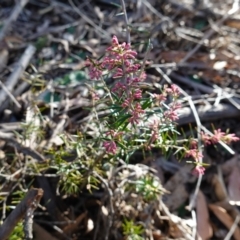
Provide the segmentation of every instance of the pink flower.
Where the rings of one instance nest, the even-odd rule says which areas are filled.
[[[167,88],[165,89],[167,93],[172,94],[172,96],[176,98],[177,97],[180,95],[180,91],[177,85],[173,84],[172,84],[170,88]]]
[[[203,166],[199,165],[197,165],[194,169],[192,173],[195,175],[200,176],[198,175],[203,175],[205,171],[205,168]]]
[[[144,71],[142,72],[141,73],[139,77],[140,81],[144,81],[145,80],[147,76],[145,72]]]
[[[228,134],[224,136],[223,140],[226,144],[230,144],[232,142],[239,141],[240,139],[240,138],[236,137],[236,135],[234,134]]]
[[[125,85],[119,82],[118,81],[112,89],[112,92],[116,93],[119,97],[122,96],[122,95],[127,88]]]
[[[172,104],[170,104],[171,109],[174,111],[175,111],[181,108],[182,107],[181,103],[177,102],[174,101]]]
[[[126,61],[126,59],[135,59],[136,55],[137,57],[137,52],[129,49],[130,50],[127,50],[123,55],[123,57]]]
[[[126,70],[126,71],[128,74],[137,72],[140,67],[140,64],[136,64],[129,66]]]
[[[133,94],[134,99],[141,99],[142,97],[142,91],[140,89],[136,89]]]
[[[219,130],[214,130],[214,134],[213,137],[212,135],[210,139],[213,144],[215,143],[219,143],[217,142],[221,141],[225,134],[224,132],[221,132],[221,129],[217,129]]]
[[[98,94],[96,92],[92,91],[91,94],[93,100],[98,101],[100,98]]]
[[[103,143],[103,145],[107,153],[109,153],[116,154],[117,148],[116,143],[113,141],[107,141]]]
[[[240,139],[234,135],[236,134],[227,134],[226,136],[226,133],[220,131],[222,130],[220,129],[217,130],[214,130],[214,136],[211,137],[212,144],[213,143],[218,143],[219,141],[223,141],[224,143],[229,144],[234,141],[238,141]]]
[[[164,115],[166,119],[169,119],[171,121],[175,121],[179,118],[177,112],[172,109],[168,109],[170,110],[165,111]]]
[[[132,124],[136,124],[134,123],[138,124],[139,123],[140,115],[144,113],[144,111],[139,103],[136,103],[136,104],[133,109],[131,113],[132,116],[130,117],[129,122]]]
[[[121,68],[117,68],[115,74],[114,73],[113,78],[119,78],[123,76],[123,70]]]
[[[166,102],[166,94],[153,94],[153,96],[158,102],[159,100],[159,104],[162,104],[165,100]]]
[[[190,139],[190,148],[192,149],[196,149],[197,147],[198,142],[194,139]]]
[[[191,150],[187,150],[185,153],[186,158],[187,157],[191,157],[196,161],[198,162],[199,161],[203,158],[202,152],[201,154],[198,150],[199,149],[189,149]]]
[[[179,96],[180,92],[180,91],[177,85],[173,84],[171,85],[172,93],[175,97]]]
[[[119,44],[117,36],[114,35],[112,38],[112,45],[114,46],[118,46]]]
[[[211,143],[211,139],[209,135],[208,135],[203,132],[201,132],[201,138],[204,144],[206,145],[210,145]]]
[[[151,141],[150,142],[152,143],[156,141],[159,137],[159,136],[158,132],[153,130],[151,133]]]
[[[111,136],[115,139],[117,139],[123,135],[123,132],[118,132],[114,130],[110,130],[106,133],[107,137],[109,134]]]
[[[125,108],[129,107],[131,99],[127,99],[129,98],[125,99],[121,106],[121,107]]]
[[[89,68],[89,75],[92,80],[99,80],[102,76],[102,70],[100,66],[101,64],[97,61],[92,61],[94,60],[90,61],[89,58],[86,62],[86,66],[90,67]]]
[[[221,131],[221,129],[217,129],[219,130],[214,130],[214,135],[212,136],[210,136],[202,132],[201,135],[203,141],[205,145],[214,144],[218,143],[219,141],[223,141],[224,143],[229,144],[232,142],[240,140],[235,134],[226,134],[226,133]]]

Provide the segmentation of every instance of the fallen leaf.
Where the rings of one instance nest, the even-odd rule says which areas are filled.
[[[171,211],[175,210],[180,206],[188,199],[189,195],[189,194],[185,187],[186,183],[193,182],[195,181],[197,177],[196,176],[192,174],[192,166],[189,164],[182,167],[164,184],[164,188],[168,191],[172,193],[171,194],[167,194],[163,196],[163,200],[166,205],[169,209]]]
[[[207,206],[207,203],[204,194],[201,192],[203,191],[199,191],[197,196],[196,203],[197,224],[197,231],[202,240],[206,240],[211,238],[213,234],[213,230],[209,222],[209,214]]]
[[[229,27],[233,28],[240,29],[240,23],[239,19],[230,19],[226,21],[225,24]]]
[[[227,199],[227,193],[225,188],[225,184],[224,186],[222,181],[221,181],[219,176],[215,174],[214,174],[211,179],[211,183],[213,188],[214,188],[214,192],[218,200],[218,201],[222,201],[226,199]]]
[[[228,186],[229,200],[231,201],[240,203],[240,170],[238,166],[237,166],[233,168],[231,173],[229,177]]]
[[[213,204],[210,204],[208,205],[210,209],[216,216],[226,227],[229,231],[230,230],[234,222],[234,221],[227,212],[224,208],[217,206]],[[240,240],[240,230],[238,226],[237,225],[233,234],[235,240]]]
[[[222,165],[221,167],[223,175],[227,175],[231,173],[232,170],[236,165],[238,161],[239,156],[237,155],[234,156],[234,157],[227,161],[223,164]]]
[[[9,53],[7,48],[5,47],[6,48],[1,48],[1,43],[0,45],[0,73],[6,66],[8,61]]]
[[[52,235],[39,225],[35,223],[33,223],[33,230],[35,237],[34,239],[37,240],[44,240],[42,239],[49,240],[56,240],[58,239],[52,236]]]

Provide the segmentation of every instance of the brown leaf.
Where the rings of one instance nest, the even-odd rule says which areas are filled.
[[[4,49],[0,49],[0,72],[5,68],[8,61],[9,53],[7,48],[2,48]]]
[[[211,238],[213,234],[213,230],[209,222],[209,214],[206,201],[204,194],[200,191],[199,191],[197,196],[196,203],[197,222],[197,231],[202,240],[206,240]]]
[[[227,193],[225,188],[225,184],[224,186],[223,183],[220,178],[217,174],[215,174],[212,176],[211,183],[214,189],[214,192],[218,200],[218,201],[222,201],[226,199],[227,199]]]
[[[229,231],[232,226],[234,222],[233,220],[224,208],[217,206],[213,204],[210,204],[208,205],[210,209],[217,217],[227,228]],[[240,240],[240,230],[238,226],[235,229],[234,233],[233,235],[235,240]]]
[[[240,202],[240,170],[238,166],[237,166],[233,168],[231,173],[229,177],[228,187],[228,191],[230,200],[236,202]]]
[[[234,157],[227,161],[223,164],[222,165],[221,167],[223,175],[227,175],[231,173],[232,169],[235,167],[238,162],[238,160],[239,156],[237,155],[234,156]]]
[[[229,27],[233,28],[240,29],[240,23],[239,19],[230,19],[226,21],[225,24]]]
[[[39,225],[35,223],[33,223],[33,229],[35,236],[35,238],[33,239],[38,240],[43,240],[41,239],[50,240],[56,240],[58,239],[54,237],[43,228]]]
[[[179,206],[183,204],[189,196],[189,194],[185,187],[186,183],[190,182],[194,182],[196,180],[196,176],[192,174],[192,166],[189,164],[182,167],[164,184],[164,188],[171,193],[164,196],[164,202],[169,209],[171,211],[176,210]]]

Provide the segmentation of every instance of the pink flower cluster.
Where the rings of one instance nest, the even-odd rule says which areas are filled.
[[[141,65],[138,63],[136,61],[137,52],[131,49],[130,44],[126,43],[119,44],[117,37],[113,35],[111,46],[106,50],[107,54],[101,61],[101,62],[88,59],[86,64],[89,68],[89,74],[91,79],[100,80],[104,71],[107,71],[114,78],[119,80],[111,90],[120,97],[122,101],[121,107],[124,108],[126,113],[130,115],[129,119],[128,121],[132,124],[138,124],[141,116],[144,112],[141,105],[137,100],[140,100],[142,97],[142,91],[137,84],[142,81],[146,78],[146,74],[140,69]]]
[[[123,132],[119,132],[112,130],[109,131],[105,134],[113,139],[111,140],[110,140],[103,142],[103,147],[105,148],[106,152],[112,154],[116,154],[117,150],[116,140],[120,140],[120,139],[123,134]]]
[[[113,141],[105,141],[103,144],[104,149],[105,147],[106,152],[112,154],[116,154],[117,148],[116,143]]]
[[[158,138],[159,140],[159,130],[161,122],[159,118],[155,118],[157,119],[154,119],[152,123],[149,126],[149,127],[151,130],[151,136],[147,144],[146,148],[150,150],[151,148],[151,144],[155,142]]]
[[[194,148],[192,149],[187,150],[185,153],[185,157],[189,157],[193,158],[196,162],[196,166],[193,171],[193,174],[197,175],[201,175],[204,174],[205,168],[200,164],[201,160],[203,157],[202,153],[197,149],[197,145],[193,144]]]
[[[221,141],[227,144],[230,144],[232,142],[237,141],[240,139],[234,134],[226,134],[226,133],[221,131],[221,129],[216,129],[218,130],[214,130],[214,134],[212,136],[208,135],[203,132],[201,132],[201,136],[202,140],[203,141],[205,145],[214,144],[219,143],[217,142]]]
[[[135,73],[135,72],[139,70],[140,66],[140,64],[135,63],[134,65],[132,62],[133,59],[134,61],[137,54],[137,52],[132,50],[130,44],[126,43],[119,44],[118,40],[116,36],[113,36],[112,41],[112,45],[106,50],[107,54],[101,61],[101,62],[94,60],[88,59],[85,66],[89,67],[89,74],[91,79],[94,80],[99,80],[102,76],[104,70],[108,70],[109,74],[111,71],[113,78],[119,78],[123,77],[127,74]]]
[[[236,134],[226,134],[226,133],[221,131],[221,129],[217,129],[219,130],[214,130],[214,134],[211,136],[202,132],[201,131],[201,136],[202,140],[205,145],[215,144],[221,141],[227,144],[229,144],[232,142],[240,140],[239,138],[234,135]],[[197,148],[197,143],[195,140],[191,140],[190,143],[190,145],[191,149],[187,150],[185,153],[185,157],[189,157],[193,158],[196,162],[197,165],[196,166],[193,172],[193,173],[198,174],[203,174],[205,169],[199,162],[203,157],[203,156],[199,151]]]
[[[103,72],[104,68],[103,70],[102,63],[96,60],[87,59],[86,63],[85,64],[88,68],[89,66],[89,75],[92,80],[94,79],[98,80],[101,79]]]
[[[180,91],[178,87],[174,84],[173,84],[169,87],[168,87],[165,85],[161,94],[154,94],[153,96],[157,102],[158,106],[162,106],[165,101],[167,100],[167,96],[171,96],[173,99],[172,98],[172,102],[168,107],[168,108],[164,113],[164,121],[167,123],[175,122],[178,118],[177,110],[181,108],[181,104],[177,102],[177,98],[179,97],[180,93]],[[163,123],[163,120],[162,121]]]

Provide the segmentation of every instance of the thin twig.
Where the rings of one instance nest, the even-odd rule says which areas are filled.
[[[28,0],[20,0],[16,5],[10,16],[7,20],[5,20],[4,24],[0,33],[0,40],[1,42],[4,38],[12,23],[12,22],[16,20],[21,12],[25,5],[27,4]]]
[[[189,52],[187,54],[179,63],[182,63],[187,61],[191,56],[197,52],[204,42],[206,40],[210,38],[215,32],[215,30],[211,28],[203,37],[193,49]],[[236,4],[237,1],[234,1],[232,8],[227,12],[227,14],[222,17],[216,24],[218,27],[223,24],[223,22],[229,18],[232,15],[238,12],[239,10],[239,4]]]
[[[235,220],[232,226],[231,227],[230,231],[228,233],[224,239],[225,240],[230,240],[235,231],[235,230],[238,226],[238,224],[240,220],[240,216],[238,215],[235,219]]]
[[[14,136],[13,134],[5,133],[1,131],[0,132],[0,139],[6,141],[7,143],[8,144],[16,148],[16,149],[24,154],[28,155],[37,160],[40,162],[44,162],[45,160],[43,156],[41,154],[34,150],[29,147],[26,147],[21,144],[16,140],[15,141]]]
[[[121,0],[121,3],[124,16],[126,25],[126,31],[127,39],[127,43],[131,44],[131,38],[129,24],[128,18],[126,10],[125,1],[123,0]]]
[[[197,233],[197,225],[196,214],[195,210],[191,210],[191,212],[193,223],[192,233],[193,239],[196,239]]]
[[[145,53],[142,65],[140,71],[139,76],[140,78],[145,68],[146,63],[147,59],[147,57],[148,57],[150,52],[153,47],[151,43],[150,38],[149,40],[146,53]]]
[[[94,175],[104,184],[105,188],[107,191],[109,200],[110,212],[110,216],[108,216],[108,224],[105,236],[105,240],[108,240],[109,236],[109,232],[113,222],[114,210],[112,198],[113,196],[112,190],[110,188],[106,180],[103,179],[97,172],[93,172]]]
[[[70,223],[66,226],[65,226],[63,230],[64,234],[70,235],[70,234],[75,232],[78,228],[79,230],[79,227],[81,223],[87,215],[87,211],[86,211],[82,213],[73,221],[72,221],[71,225]]]
[[[216,106],[208,105],[197,107],[197,111],[199,116],[202,121],[202,122],[211,121],[222,119],[227,119],[231,118],[238,117],[240,116],[240,111],[236,108],[233,106],[229,104],[220,103],[220,104]],[[195,122],[195,121],[191,108],[187,107],[183,107],[177,111],[179,115],[179,119],[177,121],[178,125],[190,124]]]
[[[15,104],[17,107],[18,108],[19,108],[20,110],[21,106],[20,104],[14,96],[2,82],[0,79],[0,85],[1,87],[6,93]]]
[[[33,45],[29,45],[26,49],[13,71],[5,83],[5,86],[9,92],[12,92],[13,89],[17,83],[22,74],[28,65],[32,57],[36,50],[36,49]],[[0,92],[0,103],[3,104],[3,103],[6,99],[7,95],[6,91],[3,88]],[[3,110],[1,106],[0,111],[0,112]]]
[[[107,38],[108,39],[110,39],[110,34],[102,29],[96,24],[86,15],[78,8],[77,7],[73,2],[72,0],[68,0],[70,4],[76,13],[83,18],[83,19],[97,30],[96,33],[101,37],[103,36]]]

